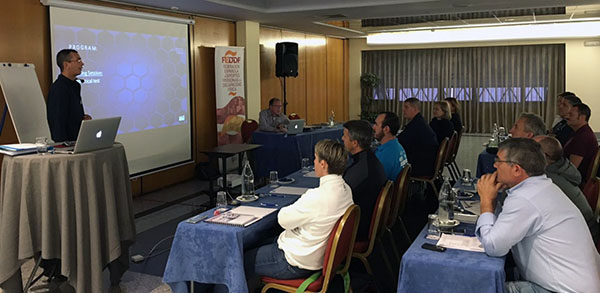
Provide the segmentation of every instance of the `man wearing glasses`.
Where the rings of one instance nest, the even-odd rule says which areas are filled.
[[[276,98],[272,98],[269,102],[269,108],[261,111],[259,115],[259,131],[287,133],[287,126],[289,123],[289,119],[285,115],[281,113],[282,103],[280,99]]]
[[[476,234],[489,256],[502,256],[511,251],[522,280],[506,283],[506,292],[600,292],[600,256],[597,252],[583,216],[565,194],[544,175],[546,161],[540,145],[532,139],[514,138],[505,141],[499,145],[498,154],[495,162],[496,172],[482,176],[477,185],[478,192],[481,199],[481,214],[477,222]],[[506,188],[507,196],[502,207],[502,211],[495,213],[494,204],[498,191],[502,188]]]
[[[81,74],[84,64],[77,51],[70,49],[63,49],[57,55],[56,60],[61,72],[61,73],[51,86],[47,101],[47,118],[53,142],[76,141],[78,135],[82,120],[88,120],[92,118],[84,113],[81,97],[81,86],[76,77]]]

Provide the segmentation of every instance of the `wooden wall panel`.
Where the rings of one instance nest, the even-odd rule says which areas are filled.
[[[280,81],[280,79],[275,76],[275,66],[276,62],[275,47],[276,43],[281,41],[281,30],[262,28],[260,30],[260,63],[261,85],[261,109],[266,109],[268,106],[268,101],[273,97],[282,98],[282,87]]]
[[[198,161],[205,161],[206,157],[199,151],[211,148],[217,146],[216,113],[216,100],[215,85],[214,62],[214,46],[231,46],[235,45],[235,24],[231,22],[195,17],[196,24],[194,26],[192,51],[194,55],[194,84],[195,92],[193,100],[195,126],[196,130],[195,142],[197,146],[197,150],[196,157]]]
[[[49,22],[47,10],[39,1],[32,0],[26,1],[10,1],[2,0],[2,9],[0,9],[0,61],[4,62],[25,63],[30,63],[35,65],[35,69],[44,97],[46,97],[52,80],[51,75],[51,67],[53,62],[50,51],[49,30]],[[0,144],[17,143],[18,139],[9,113],[6,118],[4,127],[0,136]],[[5,100],[1,90],[0,93],[0,112],[5,106]],[[0,165],[3,157],[0,154]]]
[[[286,78],[287,96],[288,107],[287,108],[287,114],[294,113],[298,114],[302,118],[306,117],[307,110],[306,109],[306,78],[307,74],[306,69],[306,46],[303,45],[305,38],[305,34],[296,32],[282,31],[282,41],[287,42],[289,41],[298,43],[298,77],[290,77]]]
[[[288,104],[288,113],[294,112],[307,119],[308,124],[326,122],[332,108],[335,113],[337,121],[347,121],[348,114],[348,40],[333,39],[322,36],[261,27],[260,32],[261,60],[261,108],[267,108],[269,99],[273,97],[282,97],[282,84],[275,76],[275,43],[280,42],[299,42],[299,78],[288,78],[287,82]]]
[[[346,121],[346,111],[344,95],[344,40],[333,38],[327,38],[327,63],[327,114],[334,110],[336,121]]]
[[[307,105],[307,124],[315,124],[327,121],[328,117],[329,109],[327,106],[327,59],[326,38],[323,36],[308,35],[307,38],[306,54],[307,66],[307,76],[306,87],[307,91],[306,95]]]

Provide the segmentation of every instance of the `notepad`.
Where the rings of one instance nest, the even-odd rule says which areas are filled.
[[[0,153],[12,156],[20,155],[24,154],[35,153],[36,151],[36,144],[28,143],[24,143],[22,144],[12,144],[0,145]]]
[[[242,227],[246,227],[256,222],[271,213],[278,209],[272,208],[255,207],[247,206],[240,206],[227,212],[217,215],[205,220],[205,222],[211,223],[228,225]]]
[[[270,191],[270,193],[282,194],[297,195],[301,195],[305,193],[309,188],[294,187],[282,186],[280,187],[279,187]]]
[[[442,234],[442,235],[437,244],[437,246],[441,246],[443,247],[461,250],[471,251],[478,252],[485,252],[484,248],[480,242],[477,237],[472,237],[457,235],[446,234]]]

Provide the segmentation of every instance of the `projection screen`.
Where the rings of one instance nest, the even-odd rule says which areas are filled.
[[[192,153],[190,103],[190,78],[188,25],[185,24],[54,7],[50,7],[51,42],[54,80],[61,73],[56,63],[56,54],[62,49],[74,49],[79,53],[85,65],[79,79],[83,81],[81,94],[85,112],[95,118],[102,118],[118,116],[122,117],[118,135],[116,140],[124,145],[128,159],[130,174],[133,176],[192,160]]]

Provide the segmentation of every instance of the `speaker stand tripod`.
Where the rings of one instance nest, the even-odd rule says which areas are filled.
[[[287,116],[287,111],[286,111],[288,102],[287,104],[286,89],[286,78],[288,78],[284,76],[283,79],[283,114]]]

